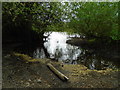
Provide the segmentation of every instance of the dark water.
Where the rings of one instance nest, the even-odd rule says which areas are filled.
[[[68,35],[67,33],[63,32],[52,32],[48,38],[46,39],[47,41],[43,43],[39,43],[34,45],[26,45],[26,46],[17,48],[17,50],[21,52],[22,53],[28,54],[34,58],[51,58],[53,60],[58,61],[62,61],[67,64],[83,64],[89,68],[90,69],[96,69],[100,70],[102,69],[111,68],[115,69],[118,68],[119,65],[117,60],[115,59],[102,57],[102,53],[100,56],[100,54],[95,52],[95,50],[89,49],[84,49],[79,46],[74,46],[66,43],[66,40],[70,39],[70,37],[81,37],[78,35]],[[46,37],[48,33],[45,33],[45,35]]]

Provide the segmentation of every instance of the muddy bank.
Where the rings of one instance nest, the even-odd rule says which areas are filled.
[[[86,69],[88,68],[83,65],[77,65],[61,64],[61,62],[58,62],[52,61],[49,59],[34,59],[34,60],[35,62],[27,62],[23,60],[24,55],[22,54],[16,55],[16,56],[9,54],[5,55],[3,55],[3,82],[2,84],[3,88],[117,88],[119,87],[118,82],[118,70],[106,69],[108,70],[92,70]],[[57,76],[50,71],[46,64],[48,63],[51,63],[54,67],[64,74],[69,78],[69,80],[68,82],[64,82],[60,80]],[[33,59],[29,58],[28,59],[32,60],[33,60]],[[27,57],[26,54],[25,57]]]

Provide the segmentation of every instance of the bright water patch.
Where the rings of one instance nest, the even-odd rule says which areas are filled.
[[[118,63],[112,62],[108,59],[107,61],[107,59],[100,56],[95,52],[94,52],[90,50],[81,48],[80,46],[76,46],[72,45],[66,43],[66,39],[67,40],[71,37],[81,37],[78,35],[69,35],[65,32],[52,32],[47,39],[47,42],[46,42],[39,47],[38,46],[35,50],[34,48],[33,57],[36,58],[51,58],[52,60],[63,61],[64,63],[73,64],[82,64],[86,66],[90,69],[97,69],[99,70],[107,68],[114,68],[118,67],[115,65]],[[46,37],[50,32],[46,33],[45,34]],[[113,59],[112,61],[114,61]]]
[[[74,46],[72,46],[66,43],[66,40],[70,39],[68,38],[71,36],[64,32],[52,32],[48,38],[48,41],[44,43],[44,47],[47,49],[47,53],[49,53],[50,57],[48,57],[53,59],[54,58],[56,60],[68,60],[70,64],[71,63],[75,63],[73,61],[77,60],[79,55],[80,55],[81,51],[79,48],[80,47]],[[38,48],[34,51],[34,57],[37,58],[46,58],[45,53],[46,52],[42,52],[44,51]],[[74,36],[75,35],[71,35],[73,38]]]

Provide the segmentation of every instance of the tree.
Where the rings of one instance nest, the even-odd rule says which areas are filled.
[[[85,35],[87,37],[92,38],[96,38],[94,37],[98,38],[100,37],[100,38],[104,37],[102,38],[109,38],[109,39],[111,38],[115,40],[120,40],[120,36],[118,36],[118,3],[116,2],[111,3],[113,2],[81,2],[77,3],[77,2],[75,3],[70,3],[75,7],[73,8],[71,13],[75,14],[74,15],[74,16],[69,23],[69,27],[72,28],[75,33],[80,33],[78,34]]]
[[[46,2],[34,2],[36,3],[30,2],[19,2],[21,3],[15,2],[14,3],[12,2],[8,3],[4,2],[3,5],[3,36],[4,37],[8,38],[8,34],[9,36],[14,38],[18,37],[23,40],[27,41],[32,39],[39,38],[40,36],[41,40],[43,39],[43,35],[46,30],[47,32],[47,28],[49,25],[53,25],[55,23],[59,23],[61,20],[61,12],[60,3]]]

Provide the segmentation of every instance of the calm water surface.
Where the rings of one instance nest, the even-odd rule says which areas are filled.
[[[78,56],[80,55],[81,51],[79,48],[80,47],[74,46],[72,46],[66,43],[66,40],[70,38],[69,37],[66,33],[54,32],[53,33],[52,32],[48,38],[48,41],[44,43],[44,47],[46,48],[48,53],[49,53],[51,59],[52,58],[58,60],[77,60]],[[44,49],[37,48],[34,52],[33,57],[36,58],[46,58],[46,56],[44,50]],[[70,36],[75,36],[73,35],[72,35]]]
[[[61,61],[62,61],[67,64],[83,64],[89,68],[90,69],[100,69],[113,68],[117,68],[117,66],[116,62],[113,62],[105,58],[103,58],[95,53],[94,54],[92,50],[87,50],[83,49],[79,46],[73,46],[69,44],[66,43],[66,40],[70,39],[70,37],[81,37],[78,35],[68,35],[67,33],[63,32],[52,32],[48,38],[47,39],[47,43],[46,41],[43,45],[43,48],[39,47],[34,50],[33,55],[34,58],[50,58],[54,60]],[[47,33],[45,33],[45,36],[47,36]]]

